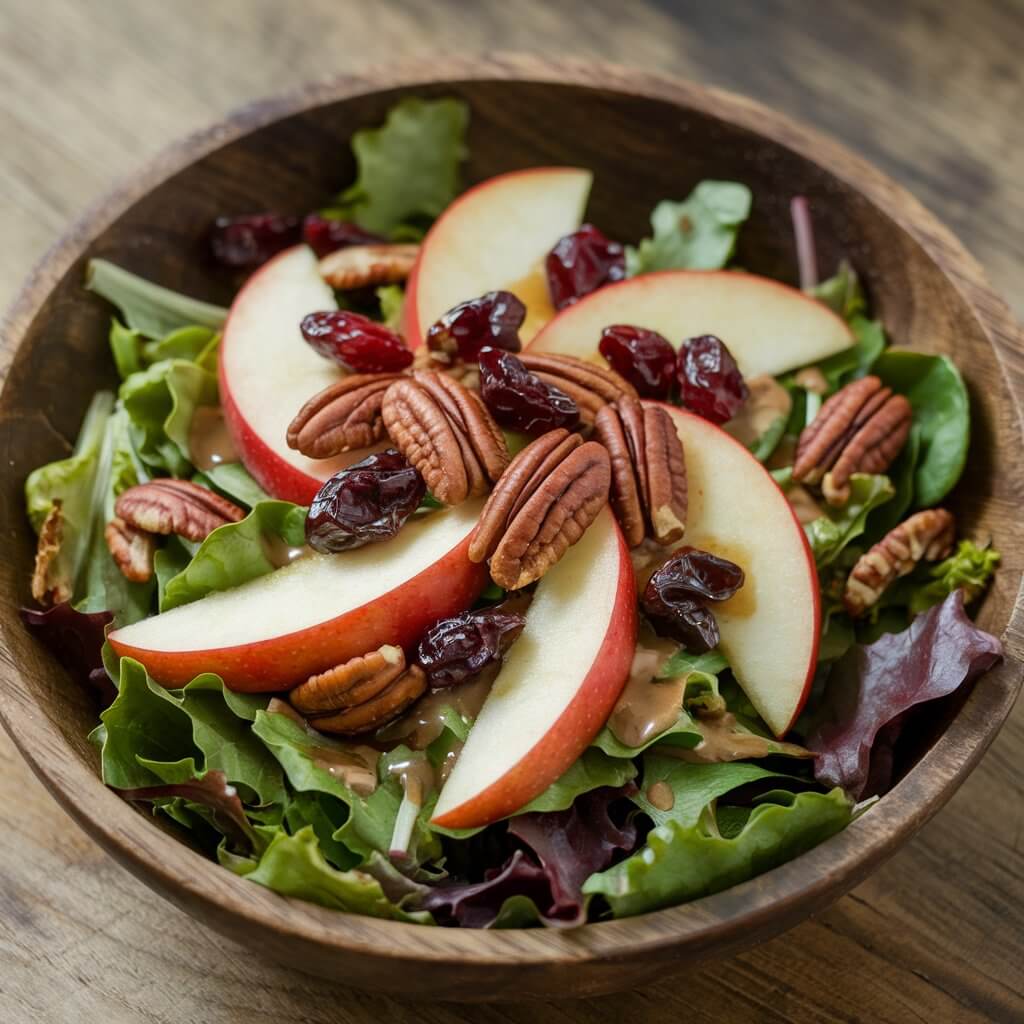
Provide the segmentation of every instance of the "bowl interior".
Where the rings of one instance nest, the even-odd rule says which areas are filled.
[[[320,103],[275,120],[204,154],[126,206],[109,225],[89,221],[72,243],[77,259],[26,321],[11,320],[6,344],[18,345],[0,404],[0,438],[5,464],[0,514],[7,550],[0,569],[6,641],[21,701],[39,709],[61,749],[29,752],[36,763],[47,753],[71,759],[95,778],[98,758],[84,738],[95,723],[96,708],[21,630],[15,609],[26,602],[34,541],[22,508],[22,483],[31,468],[67,453],[93,391],[117,385],[106,341],[110,308],[80,288],[86,257],[103,256],[167,286],[227,304],[239,281],[206,263],[202,239],[215,215],[271,209],[299,212],[322,205],[354,175],[347,142],[355,129],[378,123],[400,95],[458,95],[472,106],[467,185],[501,171],[542,164],[577,164],[594,169],[597,177],[587,217],[615,237],[634,242],[646,233],[650,210],[659,199],[682,197],[703,177],[747,182],[755,196],[753,215],[743,230],[736,261],[747,269],[794,282],[796,262],[787,202],[796,193],[811,198],[821,271],[827,277],[843,255],[851,260],[867,284],[875,314],[883,320],[893,343],[952,356],[965,374],[974,403],[973,436],[967,472],[951,502],[966,534],[991,535],[1005,558],[999,581],[978,610],[983,627],[1002,634],[1014,609],[1024,554],[1014,481],[1022,479],[1019,428],[1003,371],[977,312],[921,243],[885,209],[831,170],[750,128],[719,116],[724,101],[692,105],[650,90],[618,91],[576,82],[470,79],[390,88]],[[922,758],[969,696],[962,693],[923,714],[902,749],[904,773]],[[257,110],[247,116],[256,122],[269,116]]]

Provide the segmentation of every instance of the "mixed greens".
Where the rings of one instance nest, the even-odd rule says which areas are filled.
[[[217,347],[228,310],[172,292],[103,260],[92,260],[85,285],[116,308],[108,338],[121,385],[94,397],[71,455],[34,471],[24,485],[28,515],[41,543],[32,595],[44,610],[25,610],[25,623],[105,705],[90,738],[99,751],[103,780],[131,801],[143,802],[229,870],[281,893],[345,911],[416,923],[477,927],[568,926],[651,911],[720,891],[791,859],[837,833],[890,786],[900,767],[897,740],[915,705],[945,696],[990,668],[1000,657],[1000,643],[971,624],[963,609],[982,594],[1000,559],[987,543],[963,539],[947,559],[919,566],[888,589],[868,615],[854,620],[842,603],[842,585],[861,556],[915,510],[932,508],[946,497],[963,472],[970,435],[970,402],[960,373],[949,359],[890,347],[851,266],[805,289],[848,321],[857,343],[816,366],[778,377],[788,407],[748,444],[794,500],[793,455],[800,434],[834,392],[870,373],[907,398],[914,412],[909,439],[886,474],[854,474],[847,502],[817,506],[804,525],[820,578],[824,610],[818,668],[811,698],[786,740],[775,739],[739,686],[722,651],[678,652],[658,668],[661,680],[685,680],[674,722],[631,746],[607,724],[565,775],[512,817],[481,829],[453,831],[430,823],[436,792],[411,801],[398,767],[419,759],[438,772],[456,756],[474,723],[454,698],[439,716],[444,725],[423,748],[336,739],[317,731],[278,696],[234,692],[210,672],[175,690],[159,685],[136,660],[116,657],[103,636],[111,624],[120,627],[276,571],[266,540],[291,548],[305,544],[306,507],[268,496],[239,461],[198,468],[189,433],[197,409],[218,406]],[[418,239],[460,192],[469,113],[459,101],[406,99],[391,112],[383,126],[353,136],[356,179],[321,214],[391,240]],[[118,496],[133,485],[167,477],[189,480],[231,500],[247,513],[196,543],[172,534],[160,543],[148,582],[131,582],[119,571],[103,538]],[[744,184],[704,180],[682,201],[663,200],[651,212],[652,235],[625,249],[626,273],[727,267],[754,200]],[[402,286],[393,284],[344,300],[392,327],[401,320]],[[731,753],[714,756],[715,736],[724,729]],[[494,587],[480,600],[493,605],[505,595]],[[427,495],[421,514],[439,505]]]

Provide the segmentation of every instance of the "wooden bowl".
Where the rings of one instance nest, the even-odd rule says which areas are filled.
[[[399,995],[473,1000],[584,995],[622,989],[765,940],[822,908],[865,878],[945,803],[991,743],[1021,686],[1024,459],[1018,408],[1024,379],[1020,330],[960,244],[904,190],[842,147],[748,100],[641,72],[599,65],[523,58],[499,58],[426,65],[336,80],[245,109],[214,128],[179,143],[100,202],[63,237],[30,276],[4,326],[2,360],[9,373],[0,403],[0,439],[5,469],[0,520],[5,541],[0,576],[0,620],[4,641],[0,713],[15,742],[57,800],[92,837],[150,886],[213,928],[260,953],[330,978]],[[847,254],[865,278],[874,306],[895,342],[954,356],[968,381],[974,403],[974,432],[967,472],[952,501],[967,534],[991,534],[1005,558],[996,583],[979,610],[980,623],[1005,640],[1007,659],[968,691],[928,708],[904,748],[903,779],[877,806],[835,837],[783,867],[710,898],[644,916],[565,931],[468,931],[425,928],[338,913],[279,896],[208,861],[101,785],[96,753],[85,740],[97,710],[21,627],[16,609],[26,601],[34,542],[23,510],[22,483],[32,467],[66,454],[93,390],[115,383],[106,338],[110,309],[81,289],[86,258],[104,256],[168,286],[226,304],[233,286],[202,263],[199,239],[215,214],[275,208],[299,211],[316,207],[351,178],[348,140],[354,129],[374,125],[403,94],[460,96],[473,108],[468,181],[532,164],[579,164],[597,171],[589,216],[614,237],[642,238],[654,202],[683,195],[702,177],[733,178],[752,186],[755,213],[742,232],[738,263],[755,271],[793,281],[796,263],[788,217],[788,198],[806,193],[814,206],[821,267],[828,270]]]

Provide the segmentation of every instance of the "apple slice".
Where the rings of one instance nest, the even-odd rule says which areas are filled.
[[[284,251],[261,268],[243,285],[230,309],[219,350],[220,395],[226,422],[245,467],[265,490],[275,497],[307,505],[323,482],[339,470],[386,446],[349,452],[328,460],[313,460],[288,447],[285,439],[288,424],[309,398],[341,377],[340,367],[316,353],[303,339],[298,325],[309,312],[337,309],[332,290],[320,277],[316,256],[307,246],[296,246]]]
[[[454,305],[498,288],[514,292],[527,306],[527,318],[519,333],[524,345],[555,313],[549,297],[542,261],[556,241],[579,228],[593,179],[591,171],[569,167],[540,167],[498,175],[475,186],[452,203],[430,229],[421,246],[419,257],[407,284],[404,311],[404,332],[407,343],[414,348],[421,344],[429,327]]]
[[[453,829],[483,826],[517,811],[559,778],[580,755],[605,722],[627,679],[635,649],[637,623],[635,581],[629,554],[611,512],[606,507],[581,539],[540,581],[527,614],[525,630],[510,651],[439,798],[433,818],[435,824]]]
[[[600,289],[560,313],[531,341],[531,351],[547,351],[599,361],[598,349],[602,328],[614,324],[628,324],[657,331],[678,348],[685,339],[705,334],[716,335],[725,343],[745,376],[775,375],[818,361],[855,344],[848,325],[824,305],[792,287],[762,276],[730,271],[665,271],[646,274]]]
[[[387,643],[409,649],[433,622],[467,609],[486,585],[487,569],[468,560],[468,540],[483,504],[473,501],[408,522],[396,539],[338,554],[304,556],[286,567],[229,590],[219,592],[110,633],[108,639],[117,655],[138,659],[156,680],[168,686],[181,686],[202,672],[218,673],[231,689],[249,692],[286,689],[317,673]]]
[[[721,631],[721,647],[742,689],[773,732],[780,737],[791,728],[806,700],[816,671],[821,621],[820,596],[815,562],[803,529],[787,499],[768,472],[745,447],[714,424],[694,414],[666,405],[684,445],[688,479],[689,506],[684,544],[710,551],[736,562],[747,574],[743,588],[730,600],[712,606]]]

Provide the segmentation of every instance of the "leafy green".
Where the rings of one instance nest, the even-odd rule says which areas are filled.
[[[858,276],[850,263],[843,258],[834,276],[821,282],[810,290],[810,295],[822,302],[845,320],[850,321],[853,317],[866,313],[866,300]]]
[[[108,337],[112,355],[119,376],[123,379],[144,368],[142,357],[142,347],[144,339],[141,333],[124,326],[117,317],[112,317],[111,326]]]
[[[222,327],[227,317],[228,309],[190,298],[146,280],[102,259],[91,259],[87,265],[85,287],[118,307],[129,330],[152,339],[160,339],[172,331],[197,325],[216,330]]]
[[[376,289],[376,295],[380,304],[381,319],[389,327],[395,330],[399,330],[401,325],[405,295],[404,288],[400,285],[395,284],[382,286]]]
[[[642,240],[637,247],[626,247],[627,269],[630,276],[651,271],[674,269],[719,269],[725,266],[733,253],[739,228],[749,216],[752,199],[750,189],[736,182],[705,180],[698,184],[687,199],[679,202],[664,200],[656,205],[651,215],[653,237]]]
[[[869,512],[893,498],[894,490],[887,476],[880,475],[854,474],[850,480],[851,495],[846,504],[840,507],[826,506],[825,514],[804,527],[818,566],[822,568],[834,562],[846,546],[864,533]]]
[[[965,464],[970,435],[970,411],[968,394],[959,371],[949,358],[894,348],[886,351],[875,362],[871,370],[894,390],[907,396],[913,409],[914,424],[919,433],[920,451],[914,475],[914,508],[926,508],[939,503],[958,481]]]
[[[215,355],[220,336],[216,331],[208,327],[191,325],[178,328],[159,339],[147,342],[143,346],[142,355],[147,365],[169,359],[177,359],[195,363],[212,372],[216,370],[216,362]]]
[[[634,778],[637,770],[632,761],[608,755],[592,746],[558,779],[536,798],[515,813],[562,811],[570,807],[577,796],[594,789],[605,787],[619,788]]]
[[[968,604],[979,596],[987,585],[1000,561],[1002,555],[987,544],[979,545],[968,539],[960,541],[956,551],[948,558],[929,570],[930,581],[915,589],[909,603],[910,612],[915,615],[941,602],[956,589],[964,590],[964,605]]]
[[[288,835],[283,829],[278,831],[261,857],[257,866],[245,874],[248,879],[286,896],[307,900],[329,908],[362,915],[385,918],[420,924],[432,924],[431,916],[424,912],[407,913],[387,897],[380,881],[372,875],[360,870],[339,871],[329,864],[319,846],[313,826],[306,826],[293,835]],[[375,866],[380,872],[389,871],[379,860]]]
[[[219,464],[194,475],[192,481],[208,487],[235,502],[251,508],[261,502],[270,500],[270,495],[262,489],[241,462]]]
[[[201,598],[214,591],[226,590],[273,571],[276,567],[269,557],[265,545],[265,538],[277,537],[286,545],[298,547],[305,543],[304,529],[306,508],[284,501],[271,500],[258,503],[243,520],[219,527],[205,539],[188,565],[173,578],[167,581],[162,590],[160,611],[165,611]]]
[[[358,170],[356,181],[339,196],[336,208],[328,212],[353,221],[365,229],[382,234],[391,233],[408,222],[423,218],[434,219],[451,203],[460,190],[460,166],[468,152],[465,139],[469,120],[469,108],[464,102],[451,98],[431,100],[407,96],[390,110],[382,127],[355,132],[351,143]]]
[[[787,803],[762,802],[754,809],[740,831],[732,838],[723,838],[705,815],[697,824],[687,825],[671,820],[651,830],[645,847],[617,865],[586,880],[584,893],[603,895],[616,917],[629,916],[684,902],[729,888],[798,856],[841,830],[851,819],[852,803],[838,787],[827,794],[806,792],[790,797]]]
[[[880,538],[904,519],[913,501],[915,472],[920,452],[920,433],[917,425],[912,425],[907,441],[887,473],[894,490],[893,498],[872,510],[869,514],[865,531],[869,537]]]
[[[822,631],[818,657],[819,663],[834,661],[843,655],[852,646],[856,639],[853,626],[847,615],[835,611],[826,616]]]

